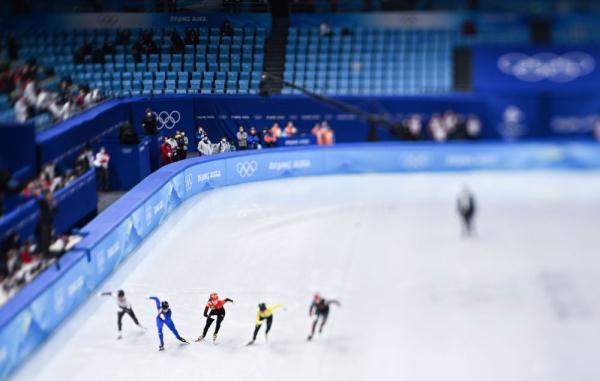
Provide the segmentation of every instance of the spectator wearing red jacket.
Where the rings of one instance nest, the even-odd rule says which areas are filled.
[[[173,160],[173,150],[171,145],[168,141],[168,137],[163,137],[163,142],[161,145],[160,149],[163,166],[164,165],[170,164]]]

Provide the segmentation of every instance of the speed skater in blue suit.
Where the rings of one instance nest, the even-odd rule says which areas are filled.
[[[160,341],[159,351],[164,350],[163,329],[163,325],[166,325],[178,340],[184,343],[189,343],[185,339],[180,336],[171,318],[172,312],[169,305],[168,301],[160,301],[158,297],[152,296],[148,298],[155,301],[158,312],[156,319],[157,328],[158,332],[158,336]]]

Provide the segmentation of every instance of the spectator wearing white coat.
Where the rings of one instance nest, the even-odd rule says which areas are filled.
[[[205,136],[198,144],[197,149],[199,153],[200,156],[205,156],[212,155],[213,151],[211,143],[208,138],[208,137]]]
[[[15,104],[15,117],[17,121],[23,123],[27,121],[32,115],[32,108],[30,104],[25,96],[21,96]]]
[[[230,152],[231,150],[231,146],[229,142],[227,141],[225,137],[224,136],[216,146],[216,151],[217,153],[221,153]]]

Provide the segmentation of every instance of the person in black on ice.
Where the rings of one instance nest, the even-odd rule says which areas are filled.
[[[311,333],[308,337],[309,342],[313,338],[319,319],[321,322],[319,329],[319,333],[322,333],[323,328],[327,321],[329,312],[329,306],[332,304],[340,306],[340,302],[336,300],[326,300],[319,295],[317,292],[314,296],[313,301],[310,307],[309,312],[309,317],[315,316],[315,320],[313,321]]]
[[[457,208],[462,220],[462,236],[471,236],[473,233],[473,218],[475,214],[476,210],[476,206],[474,197],[470,190],[466,187],[464,187],[461,192],[457,200]]]

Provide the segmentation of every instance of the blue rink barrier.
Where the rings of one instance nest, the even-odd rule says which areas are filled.
[[[54,196],[58,210],[54,222],[54,226],[57,233],[63,233],[92,213],[96,210],[97,197],[95,171],[96,170],[92,169],[73,181],[65,187],[55,192]],[[18,233],[23,241],[34,236],[38,218],[39,211],[37,199],[31,198],[23,204],[5,215],[0,216],[0,241],[2,241],[12,233]]]
[[[600,143],[570,143],[468,144],[462,143],[441,145],[431,144],[373,143],[318,147],[312,146],[273,150],[246,151],[191,159],[167,165],[148,177],[81,230],[85,237],[61,262],[64,267],[59,271],[49,268],[0,309],[0,378],[4,378],[28,357],[118,266],[185,200],[200,193],[221,187],[250,182],[301,176],[379,172],[435,172],[485,170],[600,170]]]

